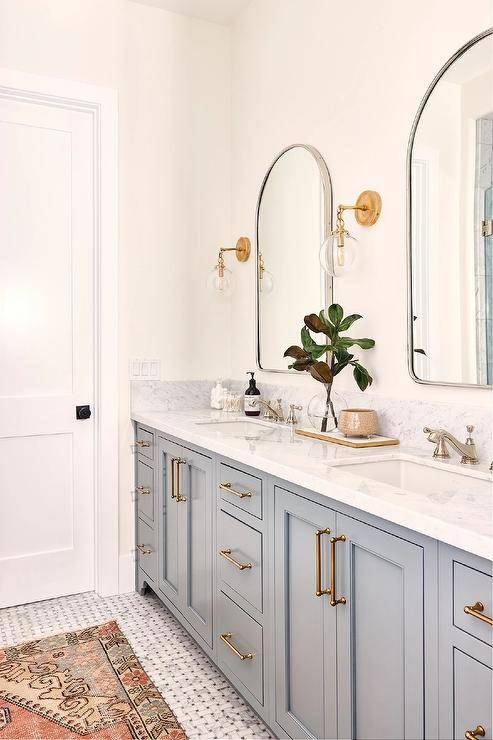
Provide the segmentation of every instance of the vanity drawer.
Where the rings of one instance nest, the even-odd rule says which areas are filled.
[[[493,582],[491,574],[473,568],[457,561],[453,561],[453,591],[454,595],[453,606],[453,620],[455,626],[489,645],[493,645],[493,626],[479,618],[483,616],[493,618],[493,601],[492,594]],[[483,607],[482,611],[479,607],[469,614],[464,611],[464,607],[474,607],[479,602]]]
[[[225,512],[221,510],[218,513],[218,532],[217,536],[220,580],[260,612],[262,612],[262,535],[256,530]]]
[[[482,737],[486,740],[492,740],[492,669],[461,650],[454,648],[453,671],[453,716],[454,738],[464,738],[466,732],[473,733],[478,724],[486,731]]]
[[[220,591],[218,599],[218,621],[217,646],[219,667],[225,667],[230,680],[238,684],[240,689],[246,688],[260,704],[263,704],[263,642],[262,627],[224,594]]]
[[[138,514],[153,523],[154,521],[154,470],[149,464],[139,459],[137,462],[136,489]]]
[[[155,583],[157,575],[157,564],[156,541],[154,530],[146,523],[142,519],[138,519],[137,528],[137,551],[138,565]]]
[[[151,460],[154,460],[154,434],[146,430],[141,427],[137,427],[136,434],[136,449],[138,454]]]
[[[262,519],[262,479],[221,462],[219,472],[219,491],[222,499],[235,506],[249,513],[259,519]]]

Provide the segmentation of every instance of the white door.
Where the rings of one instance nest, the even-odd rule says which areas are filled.
[[[35,601],[94,589],[94,420],[76,420],[76,405],[94,404],[94,250],[95,232],[92,116],[88,113],[39,102],[1,98],[0,103],[0,607]]]

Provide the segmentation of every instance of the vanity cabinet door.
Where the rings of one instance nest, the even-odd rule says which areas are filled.
[[[180,509],[176,497],[176,460],[181,458],[182,448],[165,440],[160,439],[159,448],[160,459],[158,472],[159,478],[159,508],[160,512],[158,553],[159,557],[159,577],[158,584],[159,588],[172,603],[179,607],[180,570],[184,567],[182,552],[180,550],[180,539],[178,530]]]
[[[338,737],[362,740],[417,740],[424,737],[424,666],[423,661],[424,631],[423,552],[420,546],[341,514],[337,514],[337,535],[346,537],[335,544],[337,598],[345,597],[347,603],[338,605],[333,609],[337,614],[338,694]]]
[[[477,737],[489,740],[493,737],[492,730],[492,672],[491,668],[460,649],[454,647],[453,668],[453,713],[454,739],[460,740],[465,737],[466,732],[473,734],[478,727],[483,728],[484,734],[478,733]]]
[[[212,462],[210,458],[184,448],[181,452],[181,458],[184,462],[180,465],[179,480],[179,489],[180,499],[176,505],[179,513],[180,558],[183,565],[180,569],[180,606],[182,613],[202,638],[212,647],[212,622],[213,596],[212,559],[213,555],[212,524],[215,500],[212,479]]]
[[[337,738],[336,707],[336,609],[330,606],[330,598],[327,594],[315,595],[320,582],[322,590],[329,586],[329,533],[317,534],[328,529],[335,530],[335,515],[333,511],[282,489],[275,487],[275,540],[276,720],[291,738]],[[320,566],[320,579],[316,578]]]

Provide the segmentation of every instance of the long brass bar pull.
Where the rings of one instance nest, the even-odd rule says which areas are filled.
[[[248,653],[244,654],[237,650],[234,646],[230,641],[232,634],[228,632],[220,635],[220,638],[227,646],[241,661],[254,659],[255,655],[254,653]]]
[[[243,492],[233,489],[231,483],[219,483],[219,489],[227,492],[232,494],[241,499],[248,498],[252,497],[252,493],[249,491],[243,491]]]
[[[180,465],[184,465],[188,462],[182,458],[176,458],[176,502],[184,502],[188,499],[180,494]]]
[[[170,496],[173,500],[175,497],[176,474],[175,470],[176,458],[171,458],[171,492]]]
[[[331,574],[331,600],[330,602],[331,606],[335,606],[346,603],[346,598],[344,597],[336,598],[337,591],[336,588],[336,542],[346,542],[346,535],[341,535],[337,537],[333,537],[330,539],[331,549],[330,574]]]
[[[465,735],[466,740],[475,740],[480,737],[485,737],[485,730],[481,725],[477,725],[476,729],[474,730],[466,730]]]
[[[234,559],[231,555],[232,550],[230,549],[219,550],[219,554],[228,562],[234,566],[241,571],[252,568],[252,563],[241,563]]]
[[[482,621],[491,626],[493,626],[493,619],[490,617],[482,613],[485,607],[483,603],[478,601],[473,605],[468,605],[464,606],[464,612],[469,615],[474,617]]]
[[[324,534],[330,535],[330,529],[327,528],[322,530],[317,530],[315,534],[316,544],[315,561],[316,559],[316,577],[315,594],[318,598],[323,595],[330,595],[332,589],[328,588],[322,589],[322,562],[321,543],[321,539]]]

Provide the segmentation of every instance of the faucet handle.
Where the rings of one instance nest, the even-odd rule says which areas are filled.
[[[467,431],[470,435],[474,430],[474,426],[472,425],[467,425],[466,428]]]
[[[295,411],[301,411],[303,407],[301,405],[291,404],[290,405],[290,410],[288,418],[286,423],[292,425],[294,425],[298,423],[298,421],[296,417]]]

